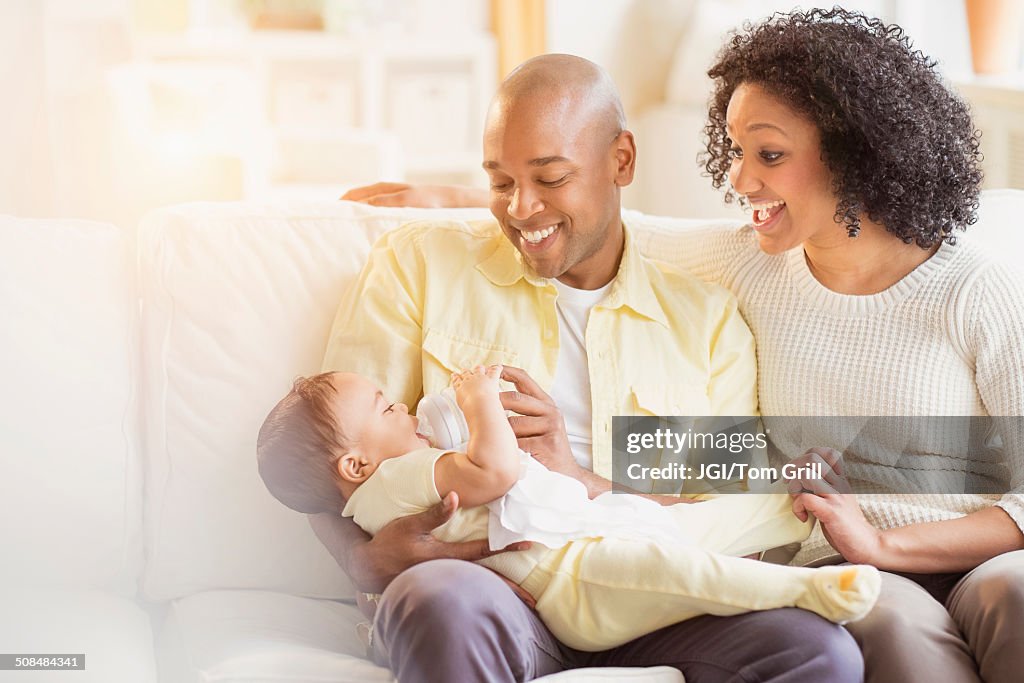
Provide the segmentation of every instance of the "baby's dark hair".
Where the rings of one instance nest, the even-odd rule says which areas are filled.
[[[822,158],[830,172],[837,201],[834,219],[856,237],[862,214],[905,241],[927,249],[942,241],[953,242],[953,230],[975,223],[982,177],[979,138],[967,105],[944,85],[932,60],[911,46],[910,40],[899,26],[836,7],[830,10],[795,11],[742,27],[725,45],[708,73],[715,83],[705,128],[706,148],[700,158],[716,189],[726,185],[732,159],[725,115],[734,90],[743,82],[760,86],[814,123],[820,132]],[[726,201],[736,199],[732,190],[726,192]]]
[[[334,464],[348,449],[330,405],[338,393],[331,381],[331,373],[323,373],[310,377],[297,379],[288,394],[272,409],[260,429],[257,442],[257,459],[259,474],[272,495],[287,506],[297,511],[310,514],[325,512],[340,513],[346,501],[339,487],[340,477]]]

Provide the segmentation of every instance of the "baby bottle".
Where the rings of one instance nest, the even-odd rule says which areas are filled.
[[[416,409],[416,415],[419,422],[418,431],[421,435],[426,436],[434,447],[444,449],[463,450],[469,438],[468,426],[464,415],[456,401],[454,388],[448,387],[440,392],[426,395],[419,402]]]

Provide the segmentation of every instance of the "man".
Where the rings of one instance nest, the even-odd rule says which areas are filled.
[[[549,55],[525,62],[503,82],[487,114],[483,165],[490,179],[489,203],[496,222],[412,224],[387,235],[377,244],[359,281],[339,309],[324,367],[362,373],[380,382],[391,399],[409,403],[446,385],[451,372],[478,364],[502,363],[517,390],[502,395],[521,447],[550,468],[578,478],[595,495],[611,488],[611,415],[632,413],[748,415],[756,409],[753,341],[729,293],[641,257],[620,217],[620,189],[632,182],[636,150],[612,82],[596,65],[573,56]],[[859,681],[862,671],[857,647],[843,630],[801,610],[778,610],[726,618],[702,617],[667,628],[605,653],[578,653],[560,644],[499,576],[475,564],[438,558],[478,559],[487,553],[483,545],[450,546],[431,540],[429,530],[444,522],[458,502],[449,498],[439,509],[395,522],[370,541],[350,521],[331,516],[317,517],[313,526],[361,590],[384,589],[375,618],[373,655],[393,668],[400,681],[520,681],[577,666],[675,665],[692,681]],[[668,504],[679,498],[655,497]]]

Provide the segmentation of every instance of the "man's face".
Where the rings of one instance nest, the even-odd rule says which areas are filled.
[[[490,208],[506,236],[538,274],[581,289],[595,289],[609,282],[615,275],[622,252],[622,237],[619,188],[632,180],[634,152],[632,138],[628,131],[620,134],[578,119],[585,118],[561,101],[551,105],[542,99],[538,102],[512,104],[496,102],[489,111],[484,140],[484,166],[490,181]]]

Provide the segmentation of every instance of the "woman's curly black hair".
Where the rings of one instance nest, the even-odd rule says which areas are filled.
[[[759,24],[746,24],[726,43],[708,74],[715,82],[705,130],[706,151],[699,158],[717,189],[726,184],[731,161],[731,143],[726,130],[726,110],[733,92],[742,82],[760,85],[816,124],[821,134],[822,159],[830,171],[837,201],[835,221],[845,226],[852,238],[859,233],[861,215],[881,224],[904,241],[928,249],[943,240],[954,243],[953,230],[975,223],[981,180],[979,138],[967,105],[944,86],[932,60],[915,49],[900,27],[838,8],[776,14]],[[729,188],[725,201],[733,201],[737,195]]]

